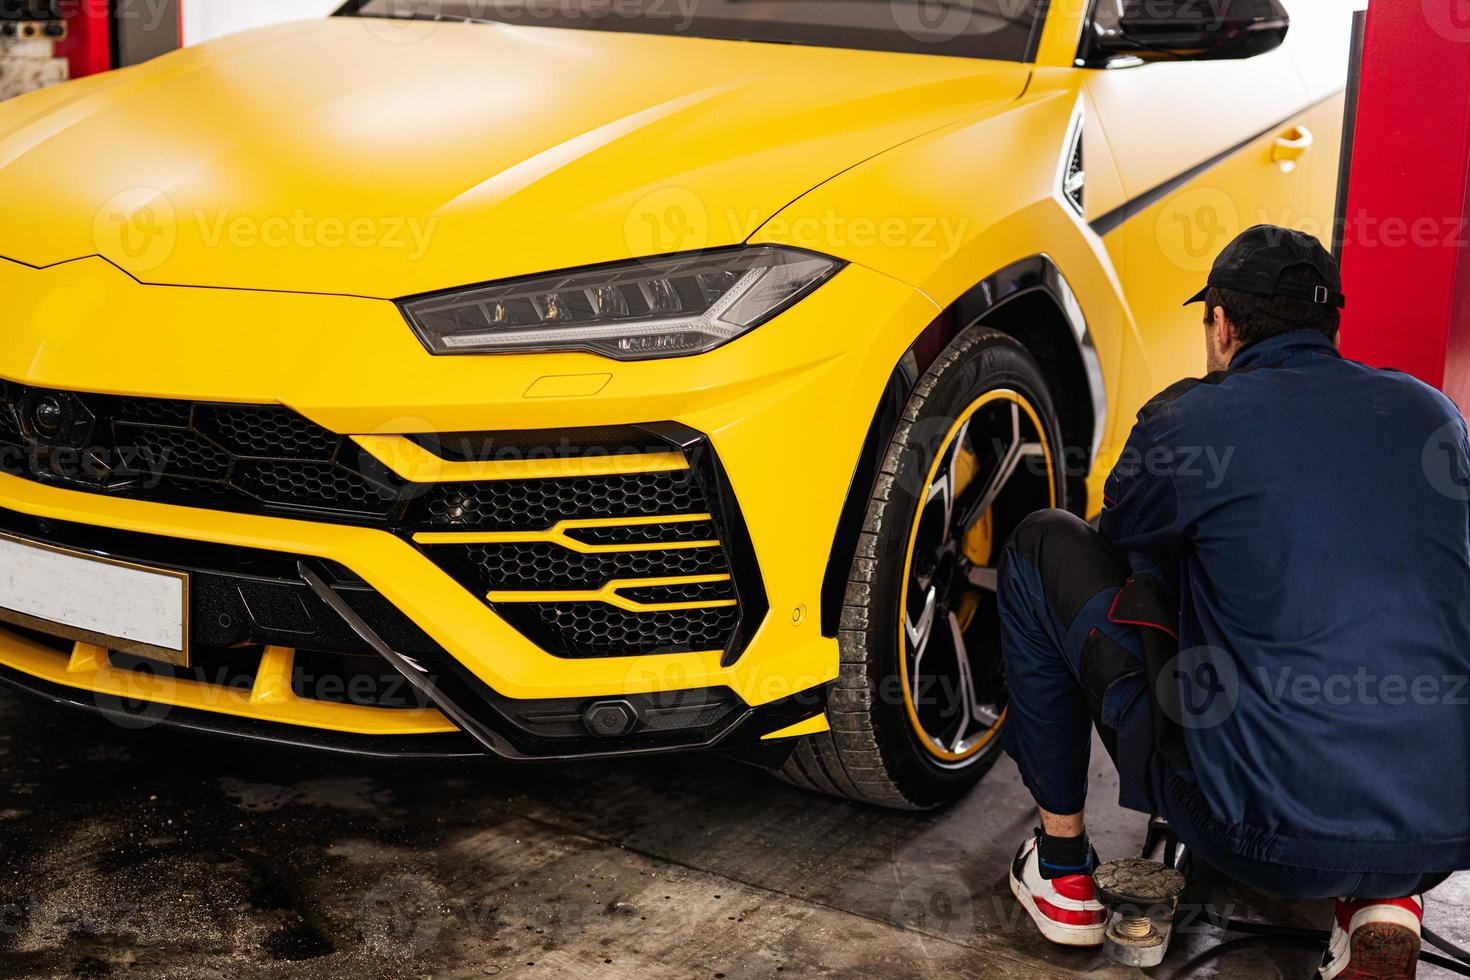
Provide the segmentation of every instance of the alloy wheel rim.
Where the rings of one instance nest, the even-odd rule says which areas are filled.
[[[900,671],[906,712],[915,737],[932,762],[944,768],[963,769],[1000,735],[1007,715],[1005,685],[998,642],[997,571],[1001,550],[1015,525],[1040,506],[1056,506],[1057,498],[1053,451],[1037,410],[1023,394],[1010,389],[995,389],[983,395],[962,412],[939,447],[920,496],[906,555],[899,618]]]

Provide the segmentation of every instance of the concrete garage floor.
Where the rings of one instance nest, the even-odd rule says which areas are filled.
[[[1140,976],[1102,963],[1098,955],[1050,950],[1015,911],[1006,886],[1007,861],[1032,825],[1013,766],[1005,761],[965,803],[941,814],[914,816],[875,811],[798,792],[737,764],[706,757],[534,769],[484,765],[387,765],[276,750],[167,732],[128,732],[99,719],[42,705],[0,692],[0,977],[287,978],[515,977],[630,978],[882,977],[1044,978]],[[1177,943],[1159,977],[1304,978],[1312,975],[1319,953],[1234,941],[1203,928]],[[1214,911],[1296,925],[1325,925],[1330,908],[1283,905],[1216,882],[1209,899]],[[1099,778],[1094,834],[1105,857],[1135,852],[1142,827],[1110,806],[1111,779]],[[1430,898],[1430,922],[1462,942],[1470,941],[1470,877],[1460,877]]]

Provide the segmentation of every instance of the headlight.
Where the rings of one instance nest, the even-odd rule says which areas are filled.
[[[405,301],[402,309],[422,341],[432,354],[480,354],[506,352],[586,351],[625,361],[671,357],[707,352],[761,325],[818,288],[844,266],[839,260],[806,252],[765,246],[653,259],[493,284]]]

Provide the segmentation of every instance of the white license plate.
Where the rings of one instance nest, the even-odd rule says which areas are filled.
[[[48,626],[60,627],[52,632],[65,637],[104,646],[113,651],[162,660],[183,665],[188,664],[188,576],[77,554],[0,535],[0,618],[46,631]]]

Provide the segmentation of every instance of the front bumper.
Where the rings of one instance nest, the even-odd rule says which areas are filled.
[[[32,388],[184,400],[281,406],[351,440],[392,481],[432,488],[462,485],[499,465],[449,461],[423,450],[423,435],[633,426],[671,419],[670,431],[703,434],[720,466],[718,480],[742,528],[721,527],[727,557],[739,535],[747,544],[760,592],[741,593],[742,633],[722,648],[582,656],[529,634],[430,547],[457,545],[448,526],[438,542],[372,522],[245,512],[96,492],[0,474],[0,514],[18,535],[217,575],[270,565],[268,577],[299,591],[304,570],[357,596],[376,596],[382,640],[432,672],[461,716],[434,701],[393,708],[305,699],[291,679],[290,637],[251,634],[234,647],[259,660],[249,682],[199,687],[197,678],[141,673],[0,626],[0,680],[112,714],[115,702],[166,706],[171,723],[358,751],[416,751],[439,739],[447,751],[466,751],[462,729],[484,727],[479,747],[513,758],[553,758],[768,742],[824,728],[821,694],[838,673],[837,643],[820,632],[819,592],[840,510],[878,394],[902,351],[936,310],[913,290],[861,268],[850,268],[795,310],[719,352],[682,361],[619,364],[584,355],[436,359],[420,348],[392,304],[357,299],[143,286],[96,258],[40,271],[0,261],[0,292],[16,310],[15,328],[0,344],[0,378]],[[577,719],[608,700],[630,705],[639,719],[637,732],[547,731],[548,719]],[[605,606],[680,598],[615,591],[578,597]],[[520,464],[528,480],[552,479],[569,464],[555,460]],[[702,720],[672,735],[657,719],[662,710]]]

